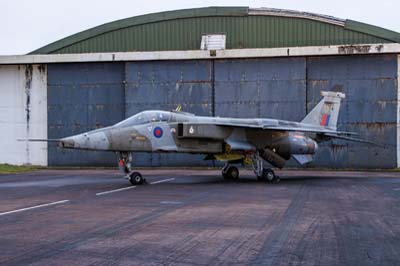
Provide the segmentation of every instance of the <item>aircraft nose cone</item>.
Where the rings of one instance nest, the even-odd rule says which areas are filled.
[[[59,143],[59,146],[63,148],[74,148],[75,146],[75,141],[71,138],[63,138],[65,139],[61,139]]]
[[[96,130],[95,131],[89,132],[84,133],[64,138],[60,140],[60,147],[65,148],[81,149],[98,150],[107,150],[109,146],[109,143],[107,137],[104,132]]]

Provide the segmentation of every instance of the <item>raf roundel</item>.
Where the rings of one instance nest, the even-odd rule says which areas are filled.
[[[163,131],[161,127],[156,127],[153,129],[153,133],[154,137],[159,138],[161,138],[163,134]]]

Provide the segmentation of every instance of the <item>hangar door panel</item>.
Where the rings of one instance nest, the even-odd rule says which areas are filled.
[[[48,68],[48,137],[51,139],[56,139],[111,125],[123,119],[124,119],[124,65],[121,63],[80,63],[78,64],[50,64]],[[49,165],[54,166],[73,165],[84,166],[89,165],[93,166],[116,165],[116,158],[114,153],[110,152],[98,152],[61,149],[57,148],[56,143],[50,143],[48,151],[48,157]]]
[[[307,101],[308,110],[312,109],[321,98],[320,90],[336,90],[343,91],[346,95],[339,114],[338,129],[346,131],[358,132],[362,138],[384,145],[383,147],[369,145],[361,143],[336,140],[321,144],[316,158],[315,165],[326,167],[369,168],[391,168],[396,167],[397,97],[397,57],[393,55],[364,55],[366,56],[317,57],[309,58],[307,66],[308,72],[308,91]]]
[[[208,116],[212,115],[212,66],[210,61],[203,60],[199,61],[192,60],[188,61],[177,61],[131,62],[126,64],[126,81],[125,96],[126,118],[143,110],[156,109],[169,111],[175,109],[178,105],[182,105],[182,111],[191,112],[197,115],[203,115]],[[203,160],[204,155],[177,154],[171,153],[167,154],[153,153],[135,153],[134,165],[145,166],[204,165],[211,165],[212,162]]]
[[[273,118],[300,121],[306,114],[306,83],[305,58],[266,58],[262,59],[218,60],[215,64],[215,115],[222,116],[248,118],[258,117],[259,118]]]
[[[272,118],[299,121],[306,116],[306,70],[305,66],[306,62],[305,58],[264,58],[262,59],[217,60],[215,63],[215,115],[223,117],[256,118]],[[296,162],[290,160],[286,166],[297,166]]]

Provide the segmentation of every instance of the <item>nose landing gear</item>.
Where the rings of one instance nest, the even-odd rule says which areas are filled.
[[[133,185],[139,185],[144,184],[147,182],[146,181],[142,176],[140,172],[134,171],[131,165],[131,163],[133,160],[132,154],[127,152],[120,152],[118,153],[119,157],[119,163],[118,163],[120,171],[124,174],[124,178],[128,179],[131,183]]]

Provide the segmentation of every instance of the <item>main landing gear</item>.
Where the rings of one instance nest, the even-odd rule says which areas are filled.
[[[253,169],[258,181],[265,181],[273,183],[277,183],[281,180],[280,179],[271,168],[264,168],[264,160],[260,157],[258,152],[252,156]]]
[[[239,177],[239,171],[237,167],[233,166],[228,163],[226,163],[222,169],[222,175],[224,179],[229,180],[237,180]]]
[[[271,168],[265,168],[264,165],[264,161],[259,155],[257,151],[252,157],[253,169],[258,181],[264,181],[273,183],[277,183],[281,180],[280,179]],[[227,162],[222,169],[222,175],[225,180],[235,180],[239,179],[239,172],[238,168],[232,165]]]
[[[133,185],[140,185],[146,183],[146,181],[139,172],[133,170],[131,166],[131,163],[133,159],[131,153],[125,152],[120,152],[118,153],[119,157],[119,167],[120,171],[124,174],[124,178],[128,179],[131,183]]]

